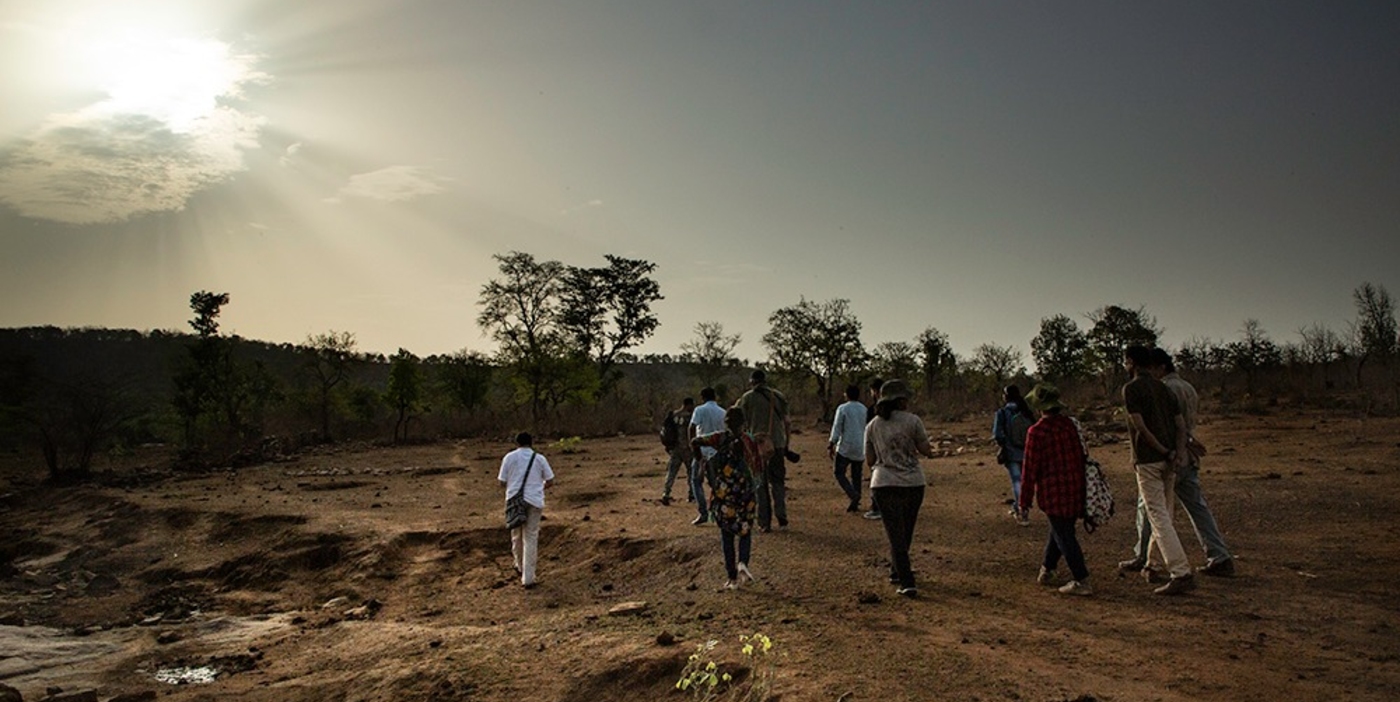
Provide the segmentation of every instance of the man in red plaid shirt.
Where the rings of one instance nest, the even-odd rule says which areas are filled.
[[[1053,585],[1062,555],[1071,572],[1072,580],[1057,589],[1064,594],[1087,596],[1093,593],[1087,581],[1088,572],[1075,531],[1076,521],[1083,515],[1086,497],[1085,454],[1078,428],[1073,420],[1063,414],[1065,407],[1060,401],[1059,391],[1051,384],[1039,384],[1025,398],[1032,407],[1042,413],[1042,418],[1028,431],[1022,468],[1022,488],[1018,507],[1026,513],[1034,502],[1047,515],[1051,527],[1044,554],[1044,560],[1037,579],[1041,585]]]

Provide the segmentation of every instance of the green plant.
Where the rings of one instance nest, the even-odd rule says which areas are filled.
[[[580,452],[580,447],[582,443],[582,438],[578,436],[562,438],[550,445],[552,451],[563,454],[574,454]]]
[[[718,644],[718,640],[709,640],[699,645],[690,657],[675,688],[691,693],[692,699],[707,702],[722,700],[738,702],[761,702],[768,697],[776,667],[772,652],[774,644],[770,636],[760,633],[739,636],[740,652],[748,661],[747,666],[739,666],[735,672],[724,670],[711,656]]]

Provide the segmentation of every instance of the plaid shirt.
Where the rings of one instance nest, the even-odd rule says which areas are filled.
[[[1086,497],[1085,459],[1083,446],[1074,422],[1068,417],[1057,414],[1043,416],[1028,432],[1022,469],[1022,488],[1019,506],[1026,511],[1034,501],[1050,517],[1078,517],[1084,514]]]

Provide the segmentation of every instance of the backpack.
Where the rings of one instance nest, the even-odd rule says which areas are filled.
[[[1086,482],[1084,520],[1085,531],[1091,533],[1113,516],[1115,509],[1114,501],[1106,475],[1098,462],[1086,456],[1085,467]]]
[[[1033,424],[1033,420],[1021,412],[1015,411],[1007,425],[1006,433],[1008,444],[1013,447],[1019,449],[1024,449],[1028,432]]]
[[[668,449],[675,449],[680,442],[680,424],[677,410],[672,410],[665,416],[660,433],[661,444]]]

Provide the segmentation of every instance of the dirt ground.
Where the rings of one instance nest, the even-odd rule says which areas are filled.
[[[117,473],[98,485],[54,489],[35,482],[37,459],[9,456],[0,496],[0,680],[33,701],[47,698],[51,688],[170,700],[684,700],[674,685],[695,646],[715,639],[714,660],[743,678],[738,636],[762,631],[774,640],[772,698],[784,700],[1395,700],[1400,693],[1400,516],[1400,420],[1281,409],[1267,416],[1209,414],[1199,432],[1213,449],[1202,468],[1205,491],[1240,566],[1237,578],[1202,578],[1198,591],[1178,598],[1156,597],[1140,578],[1118,576],[1114,565],[1131,551],[1134,484],[1118,425],[1090,423],[1107,442],[1094,448],[1114,487],[1120,513],[1096,534],[1081,535],[1096,592],[1091,598],[1067,598],[1034,583],[1047,529],[1041,513],[1024,529],[1006,514],[1009,482],[991,457],[986,422],[927,425],[947,455],[925,464],[931,479],[912,552],[922,597],[901,599],[886,581],[887,545],[879,524],[848,513],[824,455],[825,431],[812,426],[794,438],[803,460],[789,469],[791,530],[755,536],[752,566],[760,581],[735,592],[717,591],[724,578],[717,531],[688,524],[696,512],[682,499],[666,507],[659,502],[666,457],[653,437],[586,439],[569,455],[540,442],[558,475],[543,525],[538,588],[524,591],[513,573],[496,474],[507,444],[477,440],[398,448],[339,448],[251,468],[211,474]],[[609,610],[624,602],[645,602],[637,613],[614,615]],[[1204,558],[1186,526],[1184,540],[1197,566]]]

